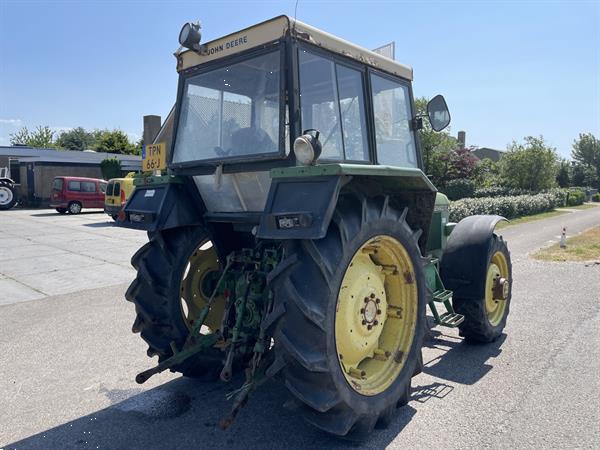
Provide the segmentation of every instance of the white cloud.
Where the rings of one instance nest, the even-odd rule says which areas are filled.
[[[0,124],[7,125],[15,126],[19,126],[22,124],[22,120],[20,119],[0,119]]]

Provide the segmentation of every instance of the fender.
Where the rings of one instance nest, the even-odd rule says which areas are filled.
[[[271,169],[272,183],[256,236],[262,239],[320,239],[325,236],[336,207],[338,198],[343,190],[353,191],[368,197],[382,196],[388,197],[391,205],[399,208],[408,207],[407,223],[415,230],[429,230],[437,190],[421,170],[416,168],[402,168],[389,166],[331,163],[312,166],[301,166]],[[423,252],[428,234],[424,233],[419,240]]]
[[[116,223],[119,226],[141,230],[153,231],[198,224],[202,223],[204,209],[198,205],[197,199],[193,198],[186,186],[181,181],[169,179],[165,184],[160,178],[158,183],[138,185],[124,207],[124,215],[120,216]]]
[[[455,296],[461,298],[481,299],[484,293],[487,270],[489,250],[494,229],[498,222],[508,220],[503,217],[496,215],[473,215],[465,218],[458,223],[448,238],[447,245],[442,255],[440,266],[440,275],[446,289],[452,290]]]

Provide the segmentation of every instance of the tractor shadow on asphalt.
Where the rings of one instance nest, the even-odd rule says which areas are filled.
[[[5,446],[6,449],[73,448],[196,448],[201,447],[224,448],[351,448],[383,448],[390,444],[402,431],[415,415],[417,403],[424,403],[433,398],[442,399],[452,392],[453,387],[443,381],[472,385],[486,375],[492,367],[487,361],[500,354],[505,335],[494,343],[483,345],[471,345],[452,335],[433,329],[425,339],[425,373],[438,379],[430,384],[421,386],[414,380],[410,404],[400,409],[386,429],[375,429],[367,441],[361,444],[340,440],[318,430],[304,422],[295,411],[282,407],[289,397],[282,383],[272,382],[255,391],[228,431],[220,429],[217,423],[230,412],[231,403],[225,399],[226,393],[242,385],[244,379],[239,375],[228,384],[218,383],[202,383],[191,379],[180,377],[152,389],[144,390],[140,388],[125,390],[98,388],[97,395],[111,402],[111,406]]]
[[[437,378],[461,384],[471,385],[482,379],[494,366],[489,363],[489,359],[498,357],[502,351],[502,346],[507,336],[503,333],[495,342],[484,344],[470,343],[452,334],[446,334],[438,328],[433,328],[425,338],[424,349],[429,349],[428,354],[433,354],[432,358],[425,356],[423,372]]]
[[[326,447],[346,449],[367,448],[382,448],[390,444],[412,419],[416,411],[410,404],[400,409],[386,429],[375,429],[367,441],[362,444],[337,439],[305,423],[295,411],[286,409],[283,405],[289,397],[282,383],[272,383],[255,392],[227,431],[220,429],[217,423],[230,412],[231,403],[225,399],[225,394],[241,385],[244,380],[239,376],[229,384],[215,383],[204,383],[181,377],[151,389],[111,390],[99,387],[96,394],[114,403],[106,408],[4,446],[5,449],[86,448],[138,448],[149,449],[180,448],[319,448]]]

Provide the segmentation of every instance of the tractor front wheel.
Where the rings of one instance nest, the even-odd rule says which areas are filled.
[[[470,341],[486,343],[496,340],[502,333],[508,317],[512,293],[512,268],[509,251],[506,244],[502,238],[494,234],[491,238],[487,258],[487,268],[483,294],[480,298],[472,299],[456,297],[452,299],[455,312],[464,315],[465,319],[459,327],[460,334]]]
[[[426,293],[420,253],[417,242],[418,234],[413,232],[405,221],[406,209],[402,214],[389,206],[387,198],[368,200],[347,195],[341,197],[326,237],[319,240],[289,241],[286,245],[288,269],[274,279],[275,298],[285,303],[285,312],[274,335],[276,353],[285,363],[283,374],[286,386],[299,405],[305,419],[317,427],[333,434],[355,440],[363,440],[378,422],[388,422],[394,410],[408,402],[412,375],[420,371],[422,364],[421,354],[423,323],[425,316]]]

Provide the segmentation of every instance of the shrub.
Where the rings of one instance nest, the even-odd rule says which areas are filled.
[[[525,195],[528,194],[532,194],[532,192],[523,189],[506,187],[507,186],[490,186],[490,187],[477,188],[472,196],[477,198],[486,197],[509,196]]]
[[[457,222],[470,215],[483,214],[494,214],[502,216],[508,219],[517,217],[536,214],[551,210],[556,207],[564,205],[566,195],[563,189],[554,189],[547,192],[533,195],[504,196],[477,198],[469,198],[451,202],[450,207],[450,221]]]
[[[595,193],[597,194],[593,194],[591,200],[594,202],[600,202],[600,193]]]
[[[566,206],[575,206],[583,204],[583,203],[585,199],[585,193],[580,189],[573,189],[573,188],[568,190],[567,200],[566,204],[568,205]]]
[[[463,178],[461,179],[450,180],[447,184],[446,187],[442,189],[442,192],[447,195],[450,200],[457,200],[468,197],[472,197],[475,191],[475,185],[473,181],[469,179]]]

